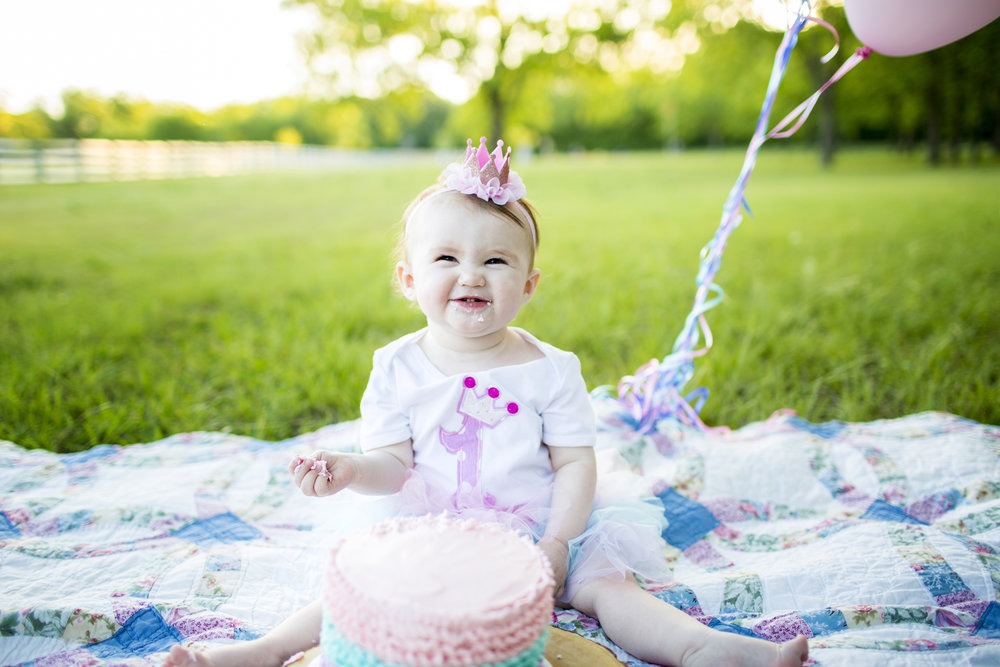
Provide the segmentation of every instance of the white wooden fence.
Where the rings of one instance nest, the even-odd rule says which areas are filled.
[[[199,177],[296,170],[335,169],[409,158],[429,158],[426,152],[375,151],[359,151],[313,146],[297,146],[267,142],[224,142],[104,140],[98,139],[36,141],[0,138],[0,184],[50,183]]]

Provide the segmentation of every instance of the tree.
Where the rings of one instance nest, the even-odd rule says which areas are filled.
[[[926,143],[929,163],[934,164],[941,162],[947,146],[952,159],[959,159],[963,143],[968,143],[973,160],[979,156],[983,145],[994,142],[994,148],[1000,152],[1000,71],[994,66],[1000,51],[1000,20],[995,22],[955,42],[930,51],[904,57],[890,57],[874,52],[869,59],[838,83],[837,118],[838,129],[846,138],[858,140],[889,140],[902,150],[911,150],[920,140]]]
[[[46,139],[52,136],[52,129],[53,121],[46,111],[37,107],[28,112],[20,114],[11,114],[0,109],[0,137],[9,138],[36,139]]]
[[[164,105],[151,119],[148,131],[149,138],[157,140],[177,140],[196,141],[205,139],[205,114],[194,108],[182,105]]]
[[[826,63],[822,62],[823,57],[835,43],[833,36],[825,30],[804,30],[800,35],[797,50],[797,61],[804,64],[813,88],[817,90],[826,83],[847,58],[850,53],[842,40],[837,55]],[[838,141],[836,121],[838,86],[830,86],[820,97],[815,110],[817,127],[818,143],[821,164],[826,168],[832,164]],[[849,34],[848,27],[843,8],[829,8],[823,14],[823,19],[835,28],[842,39]]]
[[[657,0],[569,0],[559,3],[516,0],[284,0],[287,6],[312,6],[320,17],[319,27],[304,43],[310,67],[329,95],[379,97],[408,83],[426,86],[441,97],[459,102],[479,94],[490,113],[490,130],[494,138],[501,136],[512,107],[525,92],[523,84],[531,71],[599,68],[611,73],[649,67],[665,71],[679,71],[685,56],[698,48],[695,31],[689,20],[705,2]]]
[[[120,95],[110,98],[103,98],[94,93],[70,88],[61,93],[63,112],[61,116],[51,121],[53,136],[67,138],[97,138],[142,139],[147,137],[152,117],[156,111],[153,104],[142,100],[136,100]]]
[[[78,90],[71,89],[63,92],[62,97],[64,112],[62,116],[56,123],[55,134],[62,137],[79,138],[87,138],[99,135],[101,120],[105,114],[105,102],[94,95]]]

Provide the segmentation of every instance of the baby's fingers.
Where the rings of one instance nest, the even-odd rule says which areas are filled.
[[[318,451],[308,457],[296,456],[289,462],[289,470],[293,476],[294,482],[306,496],[324,496],[334,494],[350,485],[357,475],[357,467],[346,457],[342,454]]]
[[[325,452],[318,456],[316,464],[318,476],[316,481],[315,490],[318,495],[330,495],[338,492],[350,486],[358,478],[358,470],[354,459],[351,454],[346,454]]]
[[[289,465],[289,469],[293,476],[293,481],[305,495],[310,496],[317,495],[315,491],[316,480],[325,473],[326,465],[325,461],[319,460],[309,457],[297,457],[293,458]]]
[[[313,487],[314,494],[317,496],[324,496],[331,495],[342,489],[344,485],[339,485],[335,482],[333,477],[328,472],[324,474],[317,474]]]

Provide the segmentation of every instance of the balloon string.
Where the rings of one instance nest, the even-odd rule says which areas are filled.
[[[750,213],[744,193],[761,147],[768,138],[785,138],[795,133],[806,119],[819,96],[831,85],[871,53],[867,46],[860,49],[812,96],[791,113],[769,132],[767,127],[776,96],[800,32],[809,21],[822,25],[834,34],[836,45],[822,60],[827,61],[835,55],[839,46],[839,36],[833,26],[822,20],[810,17],[811,7],[809,0],[803,0],[795,20],[787,29],[777,50],[766,92],[756,126],[748,147],[740,173],[724,204],[720,224],[713,238],[703,247],[696,282],[697,288],[693,305],[682,329],[675,341],[672,352],[661,361],[654,359],[637,369],[633,375],[623,377],[618,385],[618,403],[623,410],[622,417],[630,421],[637,430],[644,433],[653,431],[660,420],[669,418],[700,430],[726,430],[724,426],[711,429],[700,419],[699,413],[708,395],[707,388],[700,388],[685,396],[681,396],[681,390],[694,374],[694,359],[707,353],[712,345],[712,337],[705,313],[721,301],[724,291],[714,282],[728,238],[742,220],[741,207]],[[694,350],[702,335],[705,341],[704,348]],[[797,118],[797,123],[787,130],[783,128]],[[594,394],[606,389],[598,388]]]
[[[801,126],[809,116],[820,96],[826,89],[841,78],[858,64],[869,57],[872,50],[870,47],[864,46],[857,49],[831,77],[828,81],[821,86],[815,93],[793,110],[768,133],[767,138],[787,138],[794,134]],[[787,130],[782,129],[791,122],[796,119],[795,124]]]

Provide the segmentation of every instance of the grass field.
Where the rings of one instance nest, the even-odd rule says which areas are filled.
[[[147,442],[175,432],[218,429],[275,440],[356,416],[373,349],[422,324],[420,315],[393,291],[391,272],[396,220],[409,198],[435,177],[440,167],[430,162],[416,165],[327,173],[147,182],[2,187],[0,206],[0,439],[56,451],[76,451],[98,444]],[[943,410],[996,425],[1000,417],[1000,163],[930,169],[920,156],[899,156],[879,151],[843,153],[832,170],[820,170],[813,154],[767,147],[746,191],[753,213],[731,237],[718,278],[727,298],[708,314],[716,345],[698,364],[690,389],[704,385],[713,392],[701,416],[710,424],[737,427],[788,407],[811,421],[885,419],[923,410]],[[543,339],[579,353],[589,387],[613,383],[651,358],[667,355],[692,303],[699,250],[715,231],[726,196],[741,166],[741,152],[558,156],[517,165],[541,214],[541,290],[516,321]]]

